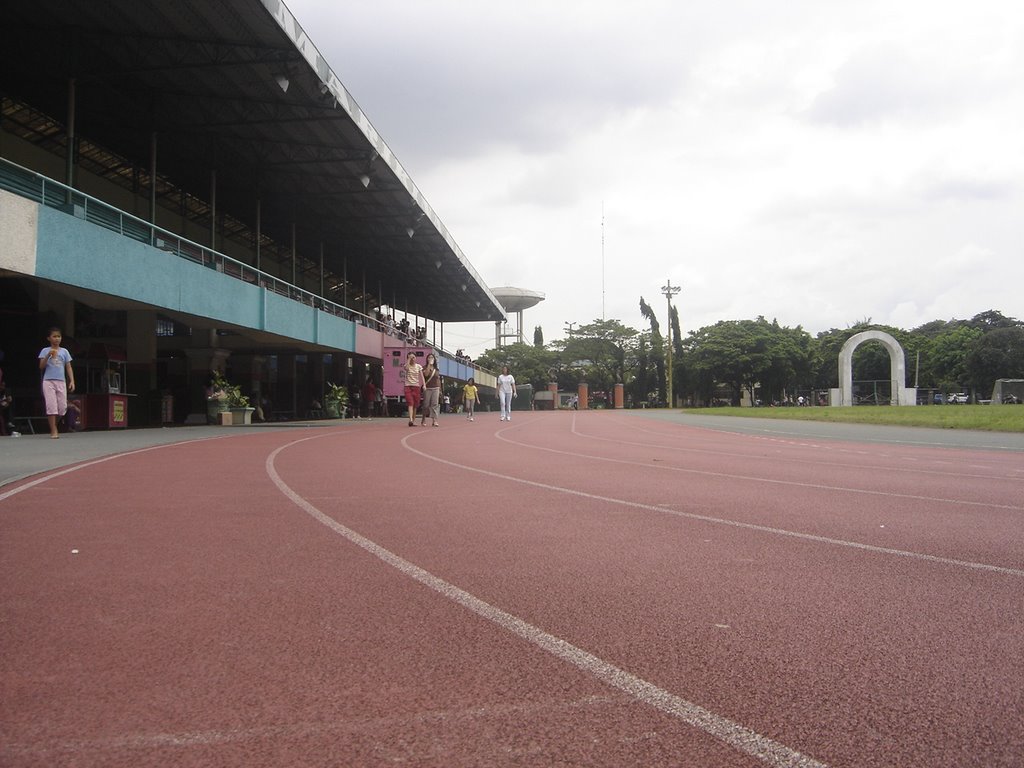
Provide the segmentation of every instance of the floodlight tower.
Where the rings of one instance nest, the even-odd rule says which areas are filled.
[[[661,289],[667,300],[668,306],[667,349],[667,390],[668,408],[673,407],[672,358],[672,297],[681,291],[681,287],[677,286],[672,286],[670,280],[667,280],[665,285]]]

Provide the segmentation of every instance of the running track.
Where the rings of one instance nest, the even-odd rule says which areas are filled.
[[[1024,766],[1024,453],[760,437],[692,427],[622,412],[523,413],[507,424],[482,413],[473,424],[451,415],[440,428],[408,428],[402,418],[323,429],[267,431],[163,446],[79,464],[0,488],[0,765],[7,766],[897,766]]]

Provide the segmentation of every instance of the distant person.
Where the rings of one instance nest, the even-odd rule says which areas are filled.
[[[65,416],[65,424],[68,431],[71,432],[79,431],[82,427],[81,416],[81,406],[73,400],[69,400],[67,404],[67,410]]]
[[[51,440],[59,438],[57,423],[58,419],[67,413],[67,394],[75,392],[75,383],[71,353],[61,346],[62,332],[58,327],[51,327],[47,337],[50,345],[42,349],[38,355],[40,372],[42,370],[42,392],[49,424]]]
[[[463,408],[467,415],[467,420],[473,421],[475,406],[478,396],[478,392],[474,378],[470,377],[468,381],[463,388]]]
[[[12,399],[6,392],[6,384],[3,375],[3,371],[0,367],[0,436],[8,436],[8,430],[7,424],[8,420],[8,414]],[[0,362],[4,361],[4,352],[0,349]],[[15,431],[11,430],[10,436],[21,436]]]
[[[423,367],[416,362],[416,352],[408,352],[406,363],[401,370],[406,402],[408,407],[408,426],[415,426],[415,415],[420,406],[422,389],[424,385]]]
[[[360,420],[362,411],[362,392],[361,388],[356,382],[352,382],[348,387],[348,401],[350,405],[352,417]]]
[[[515,378],[511,374],[508,365],[502,367],[502,372],[497,378],[497,392],[499,400],[500,410],[500,421],[510,421],[512,401],[517,393]]]
[[[426,364],[422,373],[425,384],[421,422],[420,426],[424,426],[428,412],[431,417],[433,427],[439,426],[438,417],[442,379],[441,375],[437,367],[436,357],[433,353],[429,353],[426,358]]]
[[[373,412],[377,398],[377,388],[373,381],[371,376],[367,375],[363,386],[362,397],[363,408],[367,418],[372,418]]]

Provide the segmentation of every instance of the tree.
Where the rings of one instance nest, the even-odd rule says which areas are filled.
[[[946,391],[954,390],[959,391],[967,386],[969,377],[966,362],[967,355],[974,345],[984,334],[981,329],[964,324],[956,327],[928,341],[923,351],[928,377],[927,381],[933,386]]]
[[[561,354],[563,372],[577,377],[577,381],[587,381],[592,391],[610,392],[616,383],[628,384],[632,382],[636,359],[636,339],[639,334],[637,330],[623,326],[619,320],[596,320],[570,332],[568,338],[554,342],[551,346],[558,349]]]
[[[710,400],[718,383],[729,386],[731,403],[738,406],[745,390],[753,400],[755,388],[760,386],[764,397],[773,401],[808,385],[813,376],[814,346],[810,337],[802,328],[783,328],[775,321],[769,322],[760,316],[757,320],[723,321],[692,333],[686,342],[687,354],[692,363],[692,376],[699,399]]]
[[[1021,321],[1011,318],[1006,317],[996,310],[988,310],[974,316],[968,323],[972,327],[980,328],[986,331],[1001,328],[1019,327],[1024,325]]]
[[[558,354],[544,348],[524,343],[517,343],[486,351],[475,360],[476,365],[493,372],[499,372],[503,366],[508,365],[518,384],[532,384],[536,392],[546,388],[551,378],[551,370],[558,368]]]
[[[640,401],[649,400],[652,392],[656,394],[656,399],[667,402],[664,340],[660,332],[660,326],[654,311],[645,301],[643,297],[640,297],[640,312],[649,321],[651,329],[650,334],[639,340],[646,343],[646,365],[640,370],[644,371],[644,380],[642,396],[638,393],[634,393],[634,398]],[[652,362],[655,369],[655,375],[653,381],[647,372],[647,368]]]
[[[997,378],[1024,378],[1024,326],[997,327],[974,340],[963,360],[963,378],[977,395],[988,396],[992,391]]]

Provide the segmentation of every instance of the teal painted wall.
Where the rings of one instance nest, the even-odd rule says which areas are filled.
[[[61,211],[40,206],[39,213],[36,267],[36,277],[138,301],[156,307],[198,316],[225,323],[263,331],[344,351],[354,352],[356,336],[354,323],[229,276],[207,267],[131,239]]]

